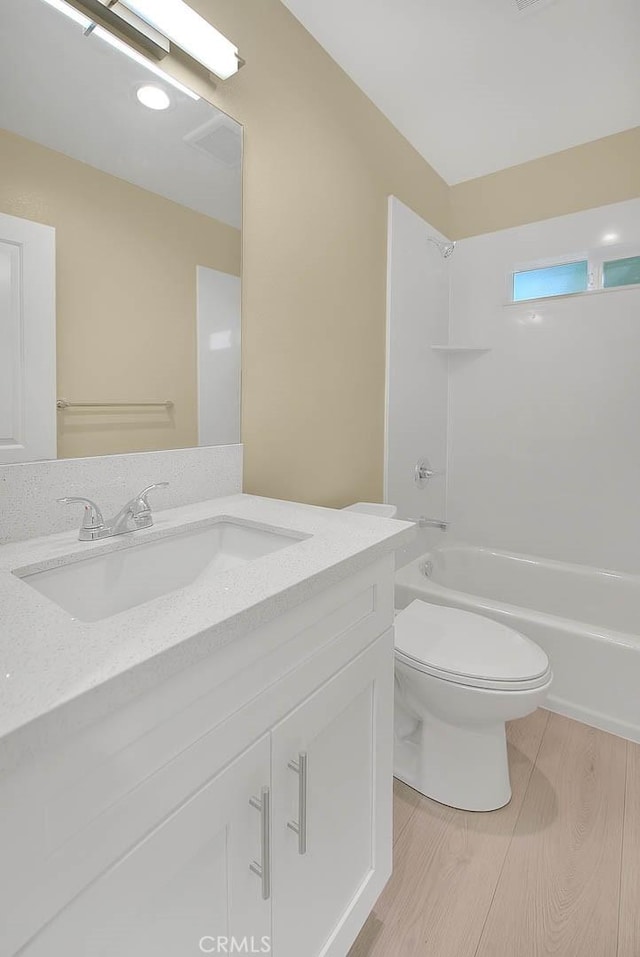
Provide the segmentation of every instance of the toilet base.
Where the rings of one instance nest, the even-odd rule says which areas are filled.
[[[487,811],[499,809],[509,803],[511,795],[506,739],[505,722],[500,722],[473,727],[456,726],[430,716],[427,720],[420,723],[414,732],[406,738],[396,738],[394,775],[424,795],[444,805],[468,811]]]

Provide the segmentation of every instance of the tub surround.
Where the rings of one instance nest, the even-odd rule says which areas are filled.
[[[135,494],[144,487],[158,481],[169,481],[169,487],[157,495],[155,502],[158,508],[170,508],[238,493],[242,491],[243,445],[230,445],[57,460],[22,463],[0,467],[0,545],[79,528],[81,516],[79,511],[57,504],[56,499],[65,496],[84,495],[96,500],[105,515],[114,514]]]
[[[6,768],[33,751],[59,743],[72,730],[84,726],[233,641],[409,541],[413,534],[413,526],[372,517],[237,494],[155,513],[155,527],[96,544],[77,542],[77,530],[8,545],[0,549],[0,604],[3,609],[3,629],[0,637],[2,684],[0,715],[0,765]],[[44,567],[124,548],[217,516],[245,520],[309,537],[280,551],[253,561],[250,566],[207,577],[206,572],[190,586],[92,624],[78,621],[12,574],[12,570],[34,565]],[[88,459],[91,468],[101,460]]]
[[[398,504],[400,516],[416,520],[421,516],[444,520],[447,516],[446,494],[448,378],[448,361],[432,349],[449,340],[448,318],[449,282],[452,257],[445,259],[430,239],[445,241],[446,237],[396,198],[389,197],[389,232],[387,348],[387,388],[385,488],[385,501]],[[428,482],[419,487],[415,481],[415,464],[426,455],[436,473]],[[402,557],[407,561],[424,551],[430,532],[421,528],[415,541],[423,547]]]
[[[456,540],[509,551],[540,555],[560,561],[637,573],[640,512],[636,506],[640,454],[635,411],[640,403],[640,386],[636,358],[640,349],[640,289],[632,286],[563,297],[509,303],[509,274],[537,263],[589,258],[615,259],[636,254],[640,246],[640,197],[628,201],[460,241],[451,262],[451,341],[471,340],[494,346],[490,353],[449,365],[449,413],[448,516]]]
[[[554,676],[548,707],[607,731],[640,742],[640,668],[638,548],[640,513],[635,506],[640,463],[633,410],[640,400],[635,358],[638,352],[640,291],[637,285],[600,289],[600,263],[637,254],[640,242],[640,198],[459,240],[447,263],[436,258],[425,279],[425,238],[431,226],[393,200],[388,342],[396,362],[390,382],[388,418],[391,438],[395,427],[401,442],[388,456],[388,499],[398,505],[399,517],[444,516],[450,523],[446,533],[422,531],[398,559],[398,607],[416,598],[480,613],[515,628],[541,646],[551,660]],[[596,289],[572,295],[511,302],[513,271],[587,258]],[[444,322],[449,342],[492,346],[489,351],[460,353],[429,377],[429,395],[411,363],[424,354],[423,367],[431,369],[426,344],[435,342]],[[445,472],[420,489],[413,482],[412,466],[423,455]],[[420,571],[425,559],[433,563],[433,574],[427,578]]]
[[[640,469],[635,417],[629,413],[640,401],[635,359],[640,345],[637,318],[640,289],[632,285],[566,296],[511,303],[512,272],[539,265],[588,258],[597,277],[598,262],[636,255],[640,245],[640,197],[626,201],[462,240],[446,261],[424,240],[434,232],[431,225],[393,198],[389,237],[389,389],[387,419],[387,500],[398,504],[400,517],[432,516],[450,521],[449,539],[603,568],[637,573],[640,514],[635,507],[637,475]],[[445,475],[436,475],[424,489],[415,487],[412,468],[423,454]],[[454,353],[448,358],[428,347],[446,342],[492,347],[484,351]],[[419,532],[420,548],[403,557],[410,561],[441,539]]]

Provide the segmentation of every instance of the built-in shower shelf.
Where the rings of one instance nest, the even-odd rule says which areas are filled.
[[[491,347],[467,345],[433,345],[429,347],[434,351],[446,353],[479,353],[491,351]]]

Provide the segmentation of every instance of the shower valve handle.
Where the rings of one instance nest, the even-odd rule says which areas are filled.
[[[424,488],[434,476],[442,474],[442,472],[432,469],[429,461],[426,457],[418,460],[414,470],[414,480],[416,485],[420,488]]]

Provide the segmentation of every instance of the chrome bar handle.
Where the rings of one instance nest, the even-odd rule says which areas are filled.
[[[262,887],[262,900],[269,900],[271,892],[271,856],[270,833],[270,820],[271,816],[270,805],[270,787],[262,787],[260,798],[252,797],[249,802],[250,806],[261,812],[261,863],[254,861],[249,865],[250,870],[261,879]]]
[[[297,761],[293,760],[288,763],[288,768],[298,774],[298,790],[299,818],[298,822],[289,821],[286,826],[298,835],[298,853],[302,855],[306,854],[307,848],[307,800],[308,778],[308,757],[306,752],[300,752]]]

